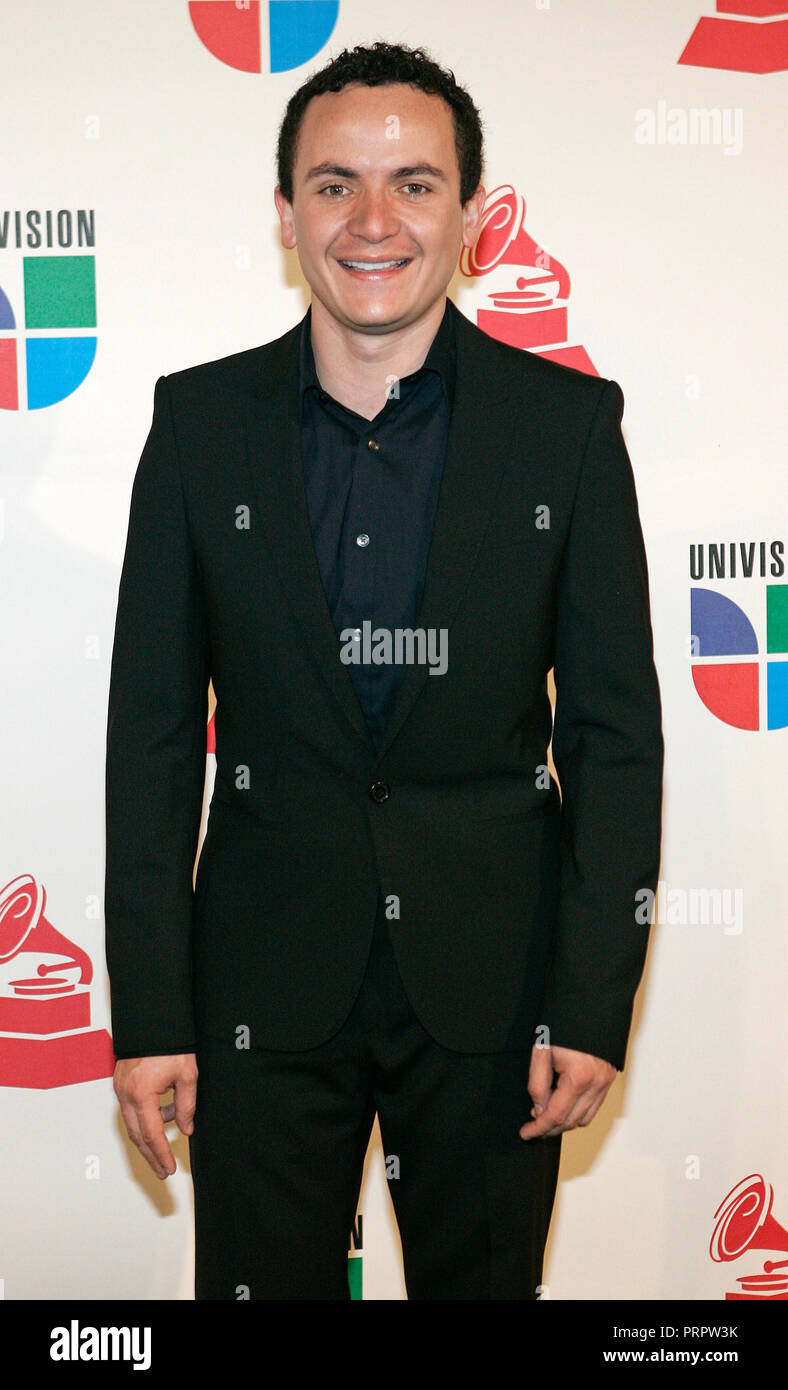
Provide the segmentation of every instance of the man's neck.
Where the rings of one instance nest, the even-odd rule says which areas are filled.
[[[422,367],[443,318],[446,302],[445,294],[421,319],[399,330],[381,334],[354,332],[338,322],[313,297],[311,307],[311,340],[316,372],[322,388],[343,405],[371,421],[383,408],[394,381],[408,376]]]

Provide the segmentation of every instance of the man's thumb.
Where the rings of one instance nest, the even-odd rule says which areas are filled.
[[[531,1113],[535,1118],[542,1112],[549,1100],[551,1089],[553,1070],[552,1056],[550,1048],[533,1046],[529,1075],[528,1092],[534,1104]]]

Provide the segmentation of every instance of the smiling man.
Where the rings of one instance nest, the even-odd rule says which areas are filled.
[[[536,1299],[556,1187],[562,1133],[592,1120],[623,1062],[649,933],[636,912],[639,891],[657,886],[663,750],[645,557],[632,472],[620,430],[621,388],[492,341],[459,313],[446,295],[462,247],[475,245],[483,207],[481,122],[470,96],[422,51],[380,43],[343,53],[291,97],[279,134],[277,204],[284,247],[297,253],[312,296],[305,318],[275,342],[158,379],[150,433],[135,477],[113,652],[107,750],[107,948],[117,1065],[114,1083],[129,1134],[161,1179],[175,1171],[164,1120],[188,1133],[195,1193],[197,1299],[348,1299],[346,1256],[371,1126],[379,1115],[409,1298]],[[208,680],[216,689],[216,782],[193,894],[191,885],[202,803]],[[369,650],[369,629],[385,638],[415,631],[444,640],[441,669],[430,672],[413,642],[403,663],[388,640]],[[558,691],[554,726],[546,686],[552,667]],[[561,791],[546,769],[550,736]],[[347,660],[347,638],[357,635],[360,660]]]

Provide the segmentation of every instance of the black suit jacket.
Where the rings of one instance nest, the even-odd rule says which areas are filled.
[[[198,1030],[233,1038],[246,1026],[252,1046],[294,1050],[321,1044],[344,1023],[364,973],[379,889],[391,903],[390,932],[410,1003],[433,1038],[449,1048],[482,1052],[531,1044],[540,1024],[554,1044],[588,1051],[623,1068],[633,1000],[644,963],[649,925],[638,920],[636,893],[657,887],[663,750],[659,689],[653,661],[647,570],[632,472],[620,428],[624,400],[619,386],[496,342],[452,307],[458,332],[457,390],[418,626],[448,631],[448,671],[438,676],[418,662],[408,666],[382,744],[375,751],[326,603],[311,536],[300,455],[297,389],[297,326],[270,343],[158,379],[152,424],[134,482],[111,669],[106,770],[106,941],[115,1046],[119,1052],[194,1051]],[[194,893],[192,885],[203,798],[208,679],[216,693],[216,780]],[[561,793],[545,773],[550,734]],[[557,692],[554,730],[546,682],[553,666]]]

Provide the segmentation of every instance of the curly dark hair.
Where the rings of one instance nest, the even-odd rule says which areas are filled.
[[[419,89],[429,95],[439,94],[452,110],[456,151],[460,175],[460,202],[463,207],[481,183],[483,164],[483,130],[479,112],[468,92],[458,84],[452,71],[443,69],[422,49],[379,41],[368,47],[358,45],[353,50],[345,49],[324,68],[311,76],[290,98],[279,131],[277,149],[277,177],[284,199],[293,204],[293,177],[299,132],[304,112],[311,98],[329,92],[338,92],[351,83],[375,86],[391,83],[404,83]]]

